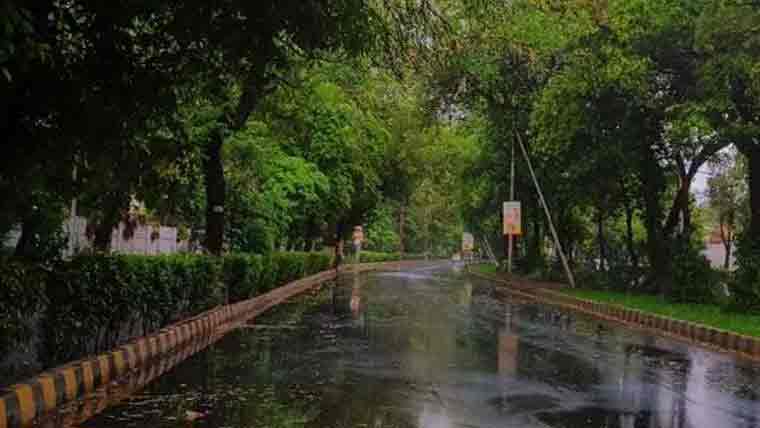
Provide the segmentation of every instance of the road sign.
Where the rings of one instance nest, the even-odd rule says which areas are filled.
[[[517,201],[513,201],[509,202],[504,202],[503,207],[503,234],[508,235],[517,236],[522,235],[521,218],[521,203]]]
[[[474,249],[474,237],[472,234],[465,232],[462,236],[462,248],[463,252],[472,252]]]

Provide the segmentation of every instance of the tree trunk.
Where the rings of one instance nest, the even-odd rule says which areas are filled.
[[[336,269],[341,265],[344,258],[344,243],[343,239],[344,233],[344,221],[338,221],[336,225],[335,232],[334,256],[335,260]]]
[[[105,217],[96,227],[95,230],[93,244],[93,248],[100,253],[108,253],[111,247],[113,231],[118,224],[118,222]]]
[[[729,270],[731,266],[732,246],[732,239],[730,239],[726,242],[724,242],[725,252],[724,264],[723,266],[725,270]]]
[[[750,198],[750,216],[749,229],[745,237],[755,244],[760,243],[760,147],[756,146],[752,146],[751,148],[743,150],[748,162],[748,182]]]
[[[680,178],[681,182],[663,230],[664,233],[668,239],[675,233],[682,215],[684,220],[684,231],[688,232],[687,227],[690,227],[690,223],[689,200],[689,195],[690,187],[693,177],[686,176]]]
[[[600,210],[597,219],[597,227],[599,258],[599,270],[603,271],[607,269],[605,269],[605,262],[607,258],[606,251],[606,246],[604,230],[604,218]]]
[[[664,181],[655,156],[651,147],[645,147],[639,173],[642,184],[642,196],[644,203],[644,216],[647,235],[647,257],[650,267],[650,281],[661,295],[665,295],[669,292],[672,260],[669,253],[668,244],[669,236],[661,226],[661,220],[663,216],[663,210],[660,202],[662,189],[664,188]]]
[[[399,251],[402,259],[405,252],[405,233],[406,211],[406,205],[403,201],[399,209]]]
[[[118,203],[110,202],[107,201],[111,198],[107,198],[102,212],[103,216],[95,227],[93,245],[94,250],[101,253],[108,253],[111,248],[113,230],[118,227],[120,220],[120,214],[125,207],[120,207]]]
[[[37,228],[37,222],[33,213],[25,217],[21,225],[21,233],[18,241],[16,245],[14,255],[18,257],[31,257],[35,256],[34,252],[33,237],[35,233],[35,229]]]
[[[203,163],[207,201],[206,220],[206,233],[205,246],[207,251],[214,255],[221,255],[223,250],[225,218],[225,212],[226,186],[224,174],[222,155],[222,146],[224,137],[221,129],[214,133],[212,140],[206,145]]]
[[[687,239],[691,236],[692,230],[692,219],[690,201],[687,192],[687,198],[686,203],[682,206],[683,226],[683,235]]]
[[[532,235],[533,247],[531,257],[536,259],[534,263],[541,261],[541,265],[543,265],[543,237],[541,233],[541,226],[539,218],[536,216],[533,222],[533,231]]]
[[[635,241],[633,229],[633,220],[634,212],[633,208],[626,204],[625,210],[626,220],[626,241],[628,249],[630,260],[631,258],[631,263],[634,268],[637,268],[639,263],[638,260],[638,255],[635,248]]]

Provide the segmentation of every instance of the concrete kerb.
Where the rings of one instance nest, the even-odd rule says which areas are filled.
[[[46,371],[30,379],[0,390],[0,428],[17,428],[29,426],[41,417],[61,406],[74,401],[117,379],[202,337],[227,331],[239,323],[247,321],[270,308],[336,277],[336,270],[328,270],[293,282],[251,299],[233,304],[218,307],[160,329],[154,333],[133,340],[108,352],[78,360]],[[380,270],[397,270],[419,262],[407,261],[353,265],[352,272],[362,272]]]
[[[617,322],[644,329],[654,332],[660,335],[682,340],[715,350],[735,354],[757,360],[760,359],[760,338],[743,335],[696,323],[632,309],[617,305],[601,303],[574,297],[556,291],[544,289],[526,290],[518,291],[510,288],[509,293],[519,294],[524,297],[529,296],[534,300],[588,314],[601,319]],[[470,271],[471,275],[484,279],[510,286],[509,282],[490,276]]]

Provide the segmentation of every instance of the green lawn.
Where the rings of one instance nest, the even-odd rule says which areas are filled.
[[[489,274],[496,274],[497,272],[498,267],[495,265],[491,263],[487,264],[483,264],[473,265],[469,266],[469,269],[478,273]]]
[[[630,308],[666,316],[671,318],[695,322],[725,330],[747,335],[760,337],[760,316],[739,314],[724,312],[720,306],[714,305],[684,304],[675,304],[664,301],[657,296],[628,294],[619,292],[586,290],[565,290],[563,292],[579,298],[605,303],[616,304]]]

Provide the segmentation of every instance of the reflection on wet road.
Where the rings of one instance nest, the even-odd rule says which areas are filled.
[[[285,305],[228,336],[184,362],[126,400],[81,425],[85,427],[413,427],[480,427],[743,428],[760,427],[760,365],[622,328],[533,303],[494,297],[491,285],[466,278],[450,264],[404,272],[343,276],[337,285]]]

